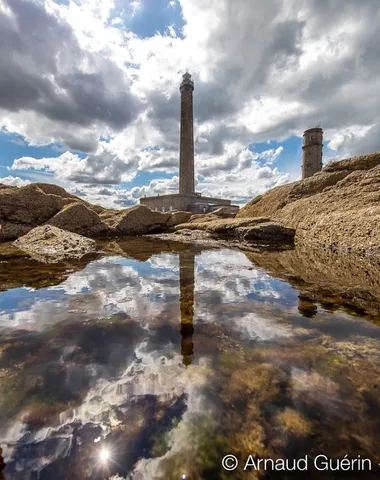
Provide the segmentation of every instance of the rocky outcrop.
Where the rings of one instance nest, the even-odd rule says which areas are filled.
[[[65,189],[59,186],[58,185],[45,183],[38,182],[33,184],[34,186],[39,188],[41,190],[46,194],[49,194],[58,196],[62,198],[78,200],[78,197],[75,196],[66,191]]]
[[[1,184],[0,182],[0,190],[9,189],[14,189],[18,187],[15,186],[10,186],[5,184]]]
[[[51,219],[65,208],[65,206],[79,203],[95,214],[104,210],[102,207],[94,206],[70,194],[63,188],[55,185],[42,183],[37,183],[21,187],[11,187],[4,185],[0,185],[0,240],[12,240],[24,235],[29,231],[35,227],[43,224]],[[73,218],[72,223],[76,220]]]
[[[67,205],[54,216],[45,223],[67,231],[90,237],[97,237],[106,236],[110,230],[109,226],[100,219],[99,215],[82,203],[73,203]]]
[[[174,227],[180,224],[188,222],[192,216],[192,214],[188,212],[182,211],[179,211],[172,213],[165,225],[165,227],[170,228]]]
[[[19,188],[0,185],[0,240],[14,240],[25,235],[34,228],[41,225],[51,225],[64,230],[93,238],[97,237],[142,235],[157,232],[167,231],[172,232],[174,227],[180,224],[202,218],[202,221],[209,221],[219,217],[231,217],[231,211],[225,206],[208,215],[193,215],[192,213],[180,211],[171,213],[164,213],[152,211],[145,206],[141,205],[121,210],[108,210],[85,201],[68,192],[63,188],[54,184],[36,183]]]
[[[0,190],[0,220],[11,223],[35,226],[45,221],[53,216],[61,209],[64,204],[61,197],[54,195],[46,194],[37,186],[32,184],[20,188],[12,189],[4,189]]]
[[[252,243],[269,244],[293,244],[295,233],[294,229],[285,227],[280,223],[273,221],[269,221],[267,222],[245,227],[238,227],[234,232],[234,236],[244,241]]]
[[[292,244],[293,242],[295,231],[291,228],[284,227],[281,223],[273,221],[268,218],[250,218],[246,219],[221,219],[205,222],[193,222],[180,225],[174,228],[176,231],[189,230],[199,230],[207,232],[215,236],[229,237],[252,243],[267,245],[268,244]]]
[[[54,263],[69,258],[80,258],[87,254],[94,252],[96,249],[96,241],[55,227],[50,225],[35,227],[27,234],[21,237],[14,242],[14,246],[27,253],[34,259],[47,263]]]
[[[155,212],[143,205],[121,210],[108,210],[90,204],[69,193],[61,187],[52,184],[36,183],[19,188],[15,187],[1,186],[0,191],[0,240],[14,240],[26,234],[35,227],[42,225],[51,225],[64,230],[89,237],[140,235],[160,231],[164,229],[170,229],[179,224],[190,220],[191,213],[185,212],[165,213]]]
[[[24,234],[31,229],[43,223],[53,216],[63,207],[64,203],[62,198],[55,195],[46,194],[37,186],[32,184],[19,188],[8,188],[0,190],[0,221],[1,227],[0,236],[0,240],[13,239]]]
[[[202,213],[192,214],[187,222],[188,223],[201,223],[213,221],[217,219],[226,218],[236,218],[236,212],[231,214],[231,209],[228,207],[221,207],[213,212],[206,213]],[[186,223],[185,221],[180,223]]]
[[[110,227],[111,234],[116,235],[140,235],[160,230],[164,228],[171,215],[170,213],[163,213],[152,211],[144,205],[139,205],[128,209],[117,211],[113,211],[109,210],[105,211],[99,215],[102,221]]]
[[[192,215],[187,223],[202,223],[214,221],[218,218],[216,217],[210,213],[206,214],[194,214]]]
[[[53,184],[41,183],[36,183],[32,185],[34,185],[41,189],[44,193],[59,196],[64,200],[64,204],[79,203],[77,202],[84,204],[88,209],[92,210],[97,213],[101,213],[105,209],[98,205],[94,205],[68,192],[63,188],[59,186]]]
[[[269,216],[273,219],[280,222],[285,226],[296,230],[295,243],[311,243],[338,248],[372,251],[379,251],[380,247],[380,151],[372,154],[352,158],[329,164],[322,171],[307,179],[273,189],[266,194],[250,202],[238,213],[237,218],[249,218],[263,216]]]
[[[223,206],[211,212],[211,214],[221,218],[233,218],[235,217],[237,213],[235,210],[228,206]]]

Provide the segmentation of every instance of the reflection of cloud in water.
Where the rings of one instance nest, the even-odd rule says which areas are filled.
[[[201,391],[212,373],[207,358],[197,358],[195,363],[185,368],[183,364],[183,356],[179,354],[179,342],[174,348],[163,334],[155,340],[155,332],[161,321],[162,313],[171,311],[168,318],[178,322],[179,327],[180,314],[179,305],[180,295],[179,262],[178,255],[166,254],[152,257],[146,262],[116,257],[108,257],[92,262],[82,271],[73,273],[59,285],[44,290],[48,298],[41,295],[34,297],[34,290],[29,291],[30,298],[26,308],[15,312],[12,319],[5,313],[1,319],[3,324],[12,320],[14,325],[37,330],[64,320],[76,322],[123,313],[136,320],[144,327],[153,327],[147,334],[150,340],[142,342],[135,350],[135,358],[118,377],[111,376],[108,369],[96,364],[87,364],[83,375],[89,378],[88,390],[80,405],[62,412],[59,417],[60,424],[27,434],[23,422],[15,422],[5,435],[5,441],[28,445],[36,441],[55,442],[56,453],[42,461],[53,462],[61,455],[67,455],[73,438],[72,424],[84,426],[92,423],[102,428],[103,436],[108,435],[113,427],[124,424],[132,402],[151,395],[162,405],[185,396],[187,409],[177,426],[169,432],[168,452],[162,457],[141,461],[137,467],[133,478],[152,478],[160,469],[160,463],[186,446],[194,415],[205,413],[208,407]],[[188,252],[181,257],[181,297],[183,301],[182,322],[192,325],[194,319],[192,313],[194,298],[192,292],[195,283],[195,317],[207,321],[214,319],[236,332],[245,340],[263,341],[292,336],[290,328],[256,312],[234,311],[226,317],[220,314],[219,306],[253,300],[257,302],[278,301],[283,297],[283,283],[272,279],[262,271],[255,268],[243,253],[224,250],[204,252],[196,258],[196,272],[194,272],[194,253]],[[41,458],[36,454],[28,457],[28,468],[37,468]],[[222,300],[215,302],[214,293]],[[181,349],[185,345],[182,338]],[[62,428],[66,433],[62,437]]]
[[[153,351],[147,351],[147,343],[143,342],[135,350],[136,359],[131,363],[119,377],[112,379],[103,377],[104,371],[95,365],[87,365],[88,369],[93,369],[94,378],[93,383],[81,405],[63,412],[59,416],[59,424],[48,428],[42,428],[32,433],[22,421],[15,421],[7,431],[2,433],[2,443],[7,444],[28,447],[42,441],[45,445],[44,454],[30,452],[23,466],[31,470],[40,468],[43,462],[50,463],[69,455],[72,444],[75,439],[74,431],[91,424],[96,425],[101,428],[103,438],[110,433],[112,428],[121,424],[125,424],[130,408],[138,398],[154,396],[158,402],[166,405],[184,395],[186,399],[186,404],[189,412],[199,412],[203,410],[200,389],[208,382],[212,372],[207,358],[200,358],[196,364],[185,368],[182,363],[182,357],[178,354],[173,354],[170,359],[166,354],[166,347]],[[7,459],[14,453],[14,448],[5,448],[5,455]],[[54,449],[50,450],[48,446],[54,443]]]
[[[174,273],[174,272],[178,273],[179,269],[178,260],[178,254],[162,254],[160,255],[155,255],[150,258],[148,262],[152,267],[158,269],[167,270]]]
[[[142,343],[136,350],[136,360],[130,364],[118,379],[112,380],[101,377],[89,391],[81,406],[63,413],[61,417],[63,423],[79,421],[83,424],[87,422],[101,421],[104,429],[118,423],[115,414],[115,409],[119,408],[123,410],[128,408],[128,402],[140,396],[153,395],[160,401],[165,402],[179,397],[184,393],[188,395],[190,403],[194,401],[193,397],[197,395],[197,389],[205,383],[210,372],[207,359],[199,359],[199,363],[186,369],[183,365],[181,356],[177,353],[170,359],[160,351],[144,352],[146,344]]]
[[[210,251],[202,252],[201,256],[197,258],[196,292],[201,294],[203,302],[209,302],[209,295],[218,296],[220,303],[228,303],[241,302],[245,300],[247,296],[254,295],[256,299],[263,301],[267,299],[281,301],[286,296],[292,295],[292,291],[290,286],[284,282],[275,280],[259,268],[255,268],[245,254],[241,252],[223,250],[221,251]]]
[[[147,321],[163,312],[166,307],[165,302],[178,300],[178,273],[171,273],[167,270],[162,274],[157,267],[149,267],[146,275],[139,275],[139,265],[149,266],[149,264],[139,264],[136,260],[127,261],[122,258],[111,257],[102,259],[89,264],[83,271],[74,273],[58,286],[51,287],[45,290],[47,299],[40,295],[36,297],[33,290],[26,293],[27,300],[23,309],[23,304],[16,305],[18,311],[6,311],[0,312],[0,326],[15,328],[20,327],[28,329],[41,329],[67,319],[71,316],[82,313],[89,317],[97,318],[111,315],[122,312],[139,320]],[[178,270],[178,257],[176,259]]]
[[[293,366],[292,347],[297,345],[297,337],[303,324],[291,320],[297,313],[297,293],[289,284],[272,278],[262,270],[255,268],[243,253],[227,250],[196,252],[189,250],[178,255],[168,254],[153,256],[146,262],[116,257],[107,257],[89,264],[83,271],[72,274],[58,286],[37,291],[23,289],[0,293],[4,308],[0,313],[0,324],[38,330],[63,320],[69,321],[55,330],[53,340],[44,331],[33,334],[40,339],[47,339],[46,349],[51,357],[48,361],[38,352],[34,358],[33,371],[48,369],[44,379],[51,379],[42,395],[48,396],[55,391],[57,404],[67,391],[74,392],[76,404],[65,402],[56,416],[29,432],[20,415],[15,414],[10,427],[0,435],[3,442],[18,442],[11,460],[13,471],[20,468],[30,471],[47,466],[55,469],[58,464],[78,460],[76,445],[93,447],[94,439],[108,440],[118,431],[122,431],[126,451],[137,442],[137,435],[155,435],[151,425],[162,415],[167,414],[170,421],[160,433],[164,445],[154,458],[137,460],[142,455],[131,455],[131,463],[122,470],[123,475],[134,468],[128,479],[152,479],[164,475],[174,456],[192,461],[200,425],[217,423],[219,403],[211,390],[220,379],[221,368],[237,348],[265,355],[285,365],[279,378],[286,378],[287,399],[298,411],[328,412],[328,418],[340,419],[349,413],[343,402],[342,385],[314,371],[307,372]],[[246,376],[234,384],[250,387],[250,359],[241,363],[237,360],[235,380],[245,371]],[[310,361],[320,354],[312,352],[308,355],[301,351],[297,366],[310,368]],[[127,314],[115,318],[115,328],[109,328],[112,322],[84,322],[119,313]],[[252,363],[252,372],[259,378],[260,367],[269,372],[277,371]],[[264,378],[260,392],[269,387]],[[270,343],[277,340],[280,351]],[[218,355],[223,355],[223,362],[218,364]],[[6,456],[12,455],[12,449],[7,448]],[[12,361],[16,354],[9,353]],[[25,376],[30,371],[26,365]]]
[[[273,319],[264,317],[255,313],[248,313],[241,318],[237,318],[233,326],[233,330],[238,330],[242,333],[244,338],[248,338],[252,340],[265,341],[281,338],[291,337],[293,335],[291,326],[285,325],[281,325]]]
[[[0,310],[0,326],[12,328],[22,327],[31,330],[38,330],[67,319],[96,318],[108,316],[122,312],[140,321],[148,322],[168,309],[170,303],[178,302],[179,288],[179,266],[178,255],[164,254],[151,257],[149,261],[144,262],[118,257],[106,257],[93,262],[80,272],[75,272],[59,285],[38,291],[23,289],[22,301],[15,296],[13,309]],[[206,251],[196,258],[195,292],[196,312],[198,318],[212,318],[214,305],[238,303],[248,300],[253,296],[256,301],[283,301],[285,296],[291,295],[291,288],[283,282],[274,280],[261,270],[254,268],[248,258],[242,253],[228,250],[216,251]]]

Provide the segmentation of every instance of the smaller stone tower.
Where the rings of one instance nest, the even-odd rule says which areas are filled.
[[[316,173],[322,170],[322,160],[323,138],[323,132],[322,128],[317,127],[306,130],[303,135],[303,152],[302,175],[302,179],[310,177]]]

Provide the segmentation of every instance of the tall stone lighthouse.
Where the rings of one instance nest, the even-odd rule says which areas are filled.
[[[180,85],[181,99],[181,111],[180,134],[180,154],[179,177],[179,194],[184,195],[194,195],[195,190],[194,183],[194,144],[193,121],[193,98],[194,84],[189,73],[184,73],[182,81]]]
[[[317,127],[306,130],[303,135],[303,151],[302,174],[302,179],[310,177],[316,173],[322,170],[322,162],[323,136],[323,132],[322,128]]]
[[[180,134],[179,157],[179,192],[164,194],[140,198],[140,204],[146,206],[152,210],[163,212],[178,211],[186,211],[194,213],[202,213],[211,212],[223,207],[232,213],[238,213],[239,207],[235,205],[231,205],[231,200],[219,198],[204,196],[200,193],[195,191],[194,147],[193,110],[193,99],[194,83],[190,75],[187,71],[182,77],[180,85]]]

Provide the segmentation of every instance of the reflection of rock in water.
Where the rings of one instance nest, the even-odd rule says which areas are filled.
[[[343,309],[353,315],[364,315],[378,324],[380,315],[380,258],[376,256],[362,256],[309,246],[305,247],[298,246],[296,249],[284,252],[258,253],[246,253],[248,258],[274,276],[285,280],[298,289],[302,289],[303,294],[330,311],[334,311],[338,309]]]
[[[298,309],[301,314],[305,317],[311,318],[315,316],[317,314],[318,308],[315,302],[310,298],[301,293],[299,296]]]
[[[194,308],[194,288],[195,252],[190,250],[186,252],[181,252],[179,255],[180,292],[181,331],[181,353],[183,356],[183,362],[185,366],[191,365],[192,361],[194,349],[193,340],[193,336],[194,330],[193,326]]]

